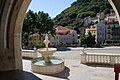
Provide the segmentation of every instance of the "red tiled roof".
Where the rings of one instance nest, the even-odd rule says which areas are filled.
[[[70,29],[69,29],[65,27],[59,26],[54,29],[56,29],[56,33],[59,34],[63,35],[71,33],[73,31],[75,31]]]

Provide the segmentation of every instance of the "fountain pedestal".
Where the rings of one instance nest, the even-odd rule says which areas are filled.
[[[32,71],[35,72],[43,74],[55,74],[63,71],[65,67],[64,65],[64,61],[61,59],[57,57],[53,56],[52,56],[55,51],[56,53],[56,48],[48,48],[49,40],[48,41],[48,37],[46,34],[46,37],[44,41],[44,42],[46,46],[46,48],[42,48],[37,50],[38,52],[42,54],[42,57],[36,58],[32,60],[31,65]]]
[[[64,69],[64,60],[63,60],[60,58],[53,56],[52,57],[53,54],[56,50],[56,48],[48,48],[48,50],[46,53],[45,48],[41,48],[43,49],[38,49],[38,52],[42,54],[42,57],[36,58],[32,60],[31,67],[33,72],[44,74],[55,74],[63,71]]]
[[[45,64],[50,64],[52,62],[50,61],[52,56],[55,51],[56,53],[56,48],[48,48],[48,50],[45,49],[47,48],[43,48],[36,50],[43,55],[42,56],[45,62]]]

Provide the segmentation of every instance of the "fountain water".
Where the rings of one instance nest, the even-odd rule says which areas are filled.
[[[44,42],[45,44],[45,48],[41,48],[37,50],[38,52],[42,54],[42,57],[36,58],[33,59],[31,63],[31,67],[33,72],[35,72],[43,74],[53,74],[61,72],[64,70],[64,61],[61,59],[57,57],[53,56],[52,56],[55,51],[56,53],[56,48],[48,48],[48,44],[51,42],[48,40],[48,34],[46,34]]]

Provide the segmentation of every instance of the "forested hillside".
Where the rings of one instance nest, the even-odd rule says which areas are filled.
[[[70,7],[69,7],[63,11],[58,15],[54,18],[55,21],[57,25],[70,26],[82,26],[83,24],[83,19],[88,16],[95,17],[96,17],[96,14],[102,12],[106,13],[104,14],[109,14],[111,9],[112,9],[111,5],[109,4],[108,0],[78,0],[74,2],[73,2]]]

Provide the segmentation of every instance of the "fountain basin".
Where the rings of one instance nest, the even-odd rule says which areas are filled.
[[[56,48],[41,48],[37,50],[38,52],[42,54],[42,58],[43,57],[46,64],[49,64],[52,56],[55,51],[56,53]]]
[[[43,57],[36,58],[32,60],[31,65],[32,71],[37,73],[46,74],[53,74],[61,72],[64,70],[64,61],[61,59],[57,57],[52,56],[50,62],[52,62],[48,64],[44,64],[45,62],[43,58]]]
[[[49,52],[53,53],[56,52],[57,49],[55,48],[48,48],[48,51],[47,50],[46,48],[41,48],[37,50],[41,52]]]

